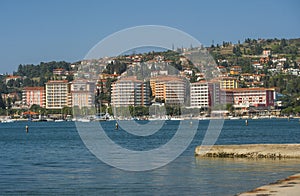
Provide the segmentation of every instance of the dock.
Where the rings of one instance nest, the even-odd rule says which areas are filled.
[[[195,150],[195,156],[209,157],[232,158],[288,158],[300,158],[300,144],[244,144],[242,145],[225,145],[203,146],[197,146]]]

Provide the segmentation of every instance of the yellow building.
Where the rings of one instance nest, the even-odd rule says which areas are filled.
[[[236,78],[230,77],[223,77],[221,78],[220,79],[220,88],[223,89],[233,89],[238,88],[238,82]]]
[[[186,92],[187,84],[184,78],[176,76],[169,76],[163,75],[165,76],[160,76],[154,77],[150,79],[150,87],[151,85],[152,94],[156,99],[163,100],[165,103],[170,104],[182,104],[186,102]]]

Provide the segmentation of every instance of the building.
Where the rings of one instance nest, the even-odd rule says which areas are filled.
[[[46,84],[46,104],[45,104],[47,109],[61,109],[64,107],[71,107],[71,102],[70,85],[68,81],[66,80],[51,80],[53,81],[48,81]]]
[[[45,92],[45,88],[43,87],[25,87],[23,90],[22,97],[22,101],[23,105],[30,107],[33,105],[39,105],[41,107],[45,107],[45,99],[46,97]]]
[[[223,77],[221,78],[220,79],[220,88],[223,89],[231,89],[238,88],[238,82],[236,78],[230,77]]]
[[[95,83],[89,81],[84,79],[77,79],[71,82],[71,89],[72,107],[77,106],[78,106],[80,110],[83,107],[91,107],[95,105]]]
[[[23,77],[19,76],[8,75],[5,79],[6,85],[10,80],[14,80],[15,81],[19,79],[23,79],[21,78]]]
[[[124,77],[112,84],[112,88],[111,103],[112,105],[117,107],[124,106],[146,106],[150,105],[150,88],[148,84],[140,80],[139,80],[134,76],[132,77]]]
[[[202,108],[207,108],[211,105],[210,102],[209,86],[207,82],[205,81],[199,81],[201,82],[192,83],[190,86],[190,105],[191,107]]]
[[[267,57],[271,55],[271,50],[263,50],[262,55],[262,56]]]
[[[150,84],[152,92],[152,94],[155,98],[157,100],[163,101],[167,104],[175,105],[178,104],[184,104],[188,101],[187,98],[187,93],[186,91],[187,87],[187,83],[185,79],[181,77],[175,76],[158,76],[150,79]]]
[[[62,68],[58,68],[53,70],[53,75],[64,75],[65,71],[66,70]]]
[[[233,104],[235,108],[247,108],[252,106],[253,107],[267,107],[274,106],[274,91],[276,91],[272,88],[239,88],[235,89],[229,89],[225,90],[227,99],[227,103],[231,103]]]
[[[242,69],[241,66],[232,66],[230,69],[230,75],[238,75],[242,73]]]

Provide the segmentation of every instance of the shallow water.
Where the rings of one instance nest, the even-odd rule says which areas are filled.
[[[180,194],[193,195],[231,195],[251,189],[261,185],[270,183],[295,173],[299,172],[299,160],[239,159],[227,158],[223,159],[213,158],[200,158],[194,157],[195,146],[200,145],[208,125],[208,121],[200,121],[197,134],[187,150],[173,162],[161,168],[144,172],[128,172],[110,166],[97,159],[84,145],[73,122],[27,122],[5,123],[0,124],[0,148],[1,152],[0,167],[0,194],[29,195],[37,194],[50,195],[102,195],[106,194],[121,195],[176,195]],[[298,120],[294,119],[289,122],[285,119],[269,119],[267,120],[249,120],[249,126],[245,126],[244,120],[226,120],[220,136],[216,143],[221,144],[271,143],[300,143],[300,125]],[[132,136],[120,128],[119,132],[114,130],[115,121],[101,122],[109,137],[120,145],[132,150],[147,150],[159,147],[172,138],[175,134],[174,127],[178,126],[179,121],[168,121],[158,133],[144,138],[140,136]],[[29,125],[29,134],[25,132],[25,125]]]

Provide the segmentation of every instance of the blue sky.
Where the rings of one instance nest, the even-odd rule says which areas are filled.
[[[85,54],[96,44],[107,36],[122,29],[140,25],[164,25],[179,29],[193,36],[206,46],[211,44],[213,39],[216,44],[226,41],[236,42],[247,38],[300,38],[300,32],[300,1],[294,0],[258,0],[244,1],[238,0],[218,1],[214,0],[204,1],[196,0],[192,1],[188,0],[182,1],[158,0],[145,1],[141,0],[131,1],[113,0],[107,1],[87,0],[0,0],[0,73],[11,72],[17,69],[19,64],[24,64],[63,60],[73,62],[84,58]]]

